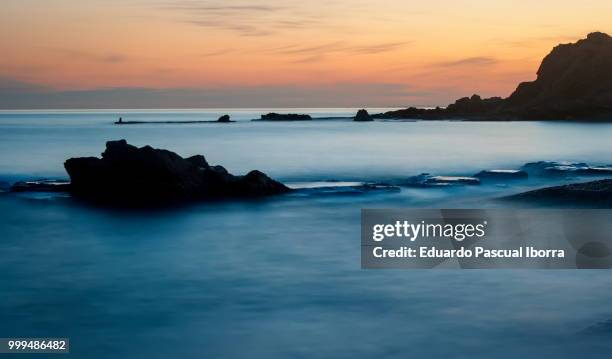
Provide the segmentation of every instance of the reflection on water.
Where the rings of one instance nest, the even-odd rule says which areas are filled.
[[[493,185],[476,188],[430,189],[403,189],[399,192],[378,191],[352,196],[284,196],[271,199],[197,205],[173,210],[144,212],[114,211],[84,207],[66,198],[0,196],[0,268],[3,298],[0,302],[0,336],[70,336],[72,356],[80,358],[158,358],[181,357],[241,358],[302,357],[333,358],[447,358],[543,358],[608,358],[611,346],[608,332],[583,330],[611,318],[612,278],[607,271],[490,271],[360,270],[359,209],[413,206],[484,206],[482,199],[513,189]],[[355,124],[341,121],[302,123],[238,123],[230,125],[180,126],[153,125],[114,127],[103,116],[87,115],[61,115],[61,125],[53,125],[54,120],[35,117],[20,122],[8,115],[0,115],[0,178],[62,175],[61,162],[70,155],[98,155],[106,139],[125,138],[136,144],[170,148],[184,155],[200,153],[238,173],[254,167],[294,182],[348,180],[395,178],[424,171],[447,174],[468,174],[487,167],[517,166],[529,160],[552,159],[610,163],[610,125],[523,123],[383,123]]]

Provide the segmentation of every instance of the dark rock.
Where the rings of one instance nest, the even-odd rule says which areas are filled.
[[[365,109],[360,109],[357,113],[355,117],[354,116],[354,121],[362,122],[373,121],[373,119]]]
[[[504,199],[524,201],[537,201],[547,203],[554,203],[572,205],[589,205],[604,206],[608,207],[612,206],[612,179],[601,180],[557,186],[538,189],[506,197]]]
[[[517,180],[522,180],[528,178],[528,172],[521,170],[484,170],[480,172],[473,176],[482,180],[494,181]]]
[[[231,122],[230,117],[230,116],[226,114],[221,116],[220,116],[217,121],[218,122],[226,123]]]
[[[15,183],[10,189],[11,192],[66,192],[70,191],[70,182],[66,181],[58,180],[54,180],[42,179],[44,180],[27,181],[23,181]]]
[[[579,162],[564,162],[542,161],[534,162],[528,163],[521,167],[524,171],[537,176],[552,177],[575,176],[605,176],[612,175],[612,167],[608,166],[591,166],[585,163]]]
[[[406,186],[423,187],[437,187],[446,186],[469,185],[479,185],[481,181],[477,178],[472,177],[452,176],[434,176],[427,173],[422,174],[417,176],[409,177],[405,182],[401,183]]]
[[[237,197],[251,197],[277,194],[288,192],[289,188],[258,171],[253,171],[244,176],[236,176],[229,174],[222,166],[210,166],[203,156],[197,155],[185,159],[173,152],[148,146],[140,148],[130,145],[124,140],[107,142],[106,149],[102,154],[102,158],[90,157],[68,159],[64,165],[71,179],[71,192],[77,197],[109,205],[135,206],[176,202]]]
[[[471,120],[572,120],[597,120],[612,121],[612,37],[600,32],[588,34],[586,39],[579,40],[575,43],[558,45],[544,58],[537,72],[536,81],[520,83],[515,91],[506,99],[495,97],[483,99],[476,95],[459,99],[445,109],[418,109],[413,107],[372,116],[376,118],[405,119],[438,119],[459,118]]]
[[[312,116],[305,114],[285,114],[271,113],[267,113],[269,114],[262,115],[260,120],[263,121],[299,121],[312,120]]]
[[[0,191],[4,192],[10,189],[11,185],[10,183],[4,181],[0,181]]]

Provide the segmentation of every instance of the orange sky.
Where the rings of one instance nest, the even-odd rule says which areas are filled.
[[[376,99],[371,105],[395,106],[406,105],[444,105],[457,97],[473,93],[506,96],[522,81],[534,79],[539,61],[555,44],[574,41],[595,30],[612,33],[612,1],[459,1],[355,1],[185,0],[87,0],[3,0],[0,16],[0,82],[0,86],[40,86],[56,91],[119,88],[190,89],[196,88],[240,90],[241,97],[264,88],[325,88],[330,94],[355,85]],[[304,105],[318,106],[317,102],[310,103],[305,99]]]

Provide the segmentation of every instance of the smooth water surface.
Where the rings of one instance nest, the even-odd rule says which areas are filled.
[[[608,358],[612,349],[609,332],[595,336],[582,334],[584,329],[612,317],[612,277],[608,271],[550,270],[360,270],[360,208],[490,206],[485,200],[521,188],[501,186],[462,189],[403,189],[397,192],[374,192],[361,195],[289,195],[261,200],[203,204],[170,210],[148,211],[114,211],[84,206],[64,197],[0,196],[0,337],[31,336],[71,337],[71,357],[82,358],[407,358]],[[247,121],[270,110],[195,110],[176,112],[0,112],[0,180],[9,182],[32,177],[66,177],[61,164],[67,157],[99,155],[106,140],[125,138],[132,144],[167,148],[186,156],[198,153],[238,174],[255,168],[300,187],[317,186],[320,181],[382,181],[425,172],[468,175],[485,168],[515,168],[531,160],[573,160],[601,164],[612,164],[612,125],[532,122],[390,122],[356,123],[345,120],[269,123]],[[239,122],[227,124],[167,125],[153,124],[118,126],[111,124],[120,115],[126,120],[213,119],[227,112]],[[323,117],[352,115],[356,109],[299,110]]]

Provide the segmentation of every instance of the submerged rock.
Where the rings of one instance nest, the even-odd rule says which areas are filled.
[[[271,113],[267,113],[269,114],[261,115],[260,121],[301,121],[312,120],[312,116],[305,114],[285,114]]]
[[[369,115],[368,111],[364,109],[360,109],[356,114],[354,118],[354,121],[361,122],[373,121],[373,118]]]
[[[517,180],[522,180],[528,178],[528,172],[521,170],[483,170],[473,176],[482,180],[494,181]]]
[[[427,173],[420,174],[422,175],[414,176],[409,178],[402,184],[407,186],[422,187],[435,187],[446,186],[469,185],[478,185],[481,183],[479,179],[474,177],[450,176],[434,176]]]
[[[576,204],[581,204],[603,206],[612,206],[612,178],[602,180],[564,185],[538,189],[506,197],[504,199],[512,200],[535,201],[539,201],[549,203],[555,203],[571,205]]]
[[[71,193],[77,197],[106,204],[134,206],[198,200],[261,196],[278,194],[290,191],[288,187],[270,178],[260,171],[252,171],[244,176],[235,176],[230,174],[222,166],[210,166],[202,155],[197,155],[185,159],[173,152],[148,146],[140,148],[130,145],[124,140],[107,142],[101,158],[94,157],[72,158],[66,161],[64,165],[71,179]]]
[[[226,123],[231,122],[232,122],[229,115],[225,114],[225,115],[220,116],[217,121],[218,122]]]
[[[10,192],[66,192],[70,191],[70,182],[61,180],[54,180],[42,179],[44,180],[25,181],[21,181],[16,183],[10,188]]]
[[[0,191],[3,192],[9,190],[11,186],[10,183],[4,181],[0,181]]]
[[[521,167],[521,169],[534,175],[539,176],[557,177],[566,176],[601,176],[612,175],[612,167],[608,166],[591,166],[585,163],[579,162],[564,162],[542,161],[534,162],[528,163]]]

